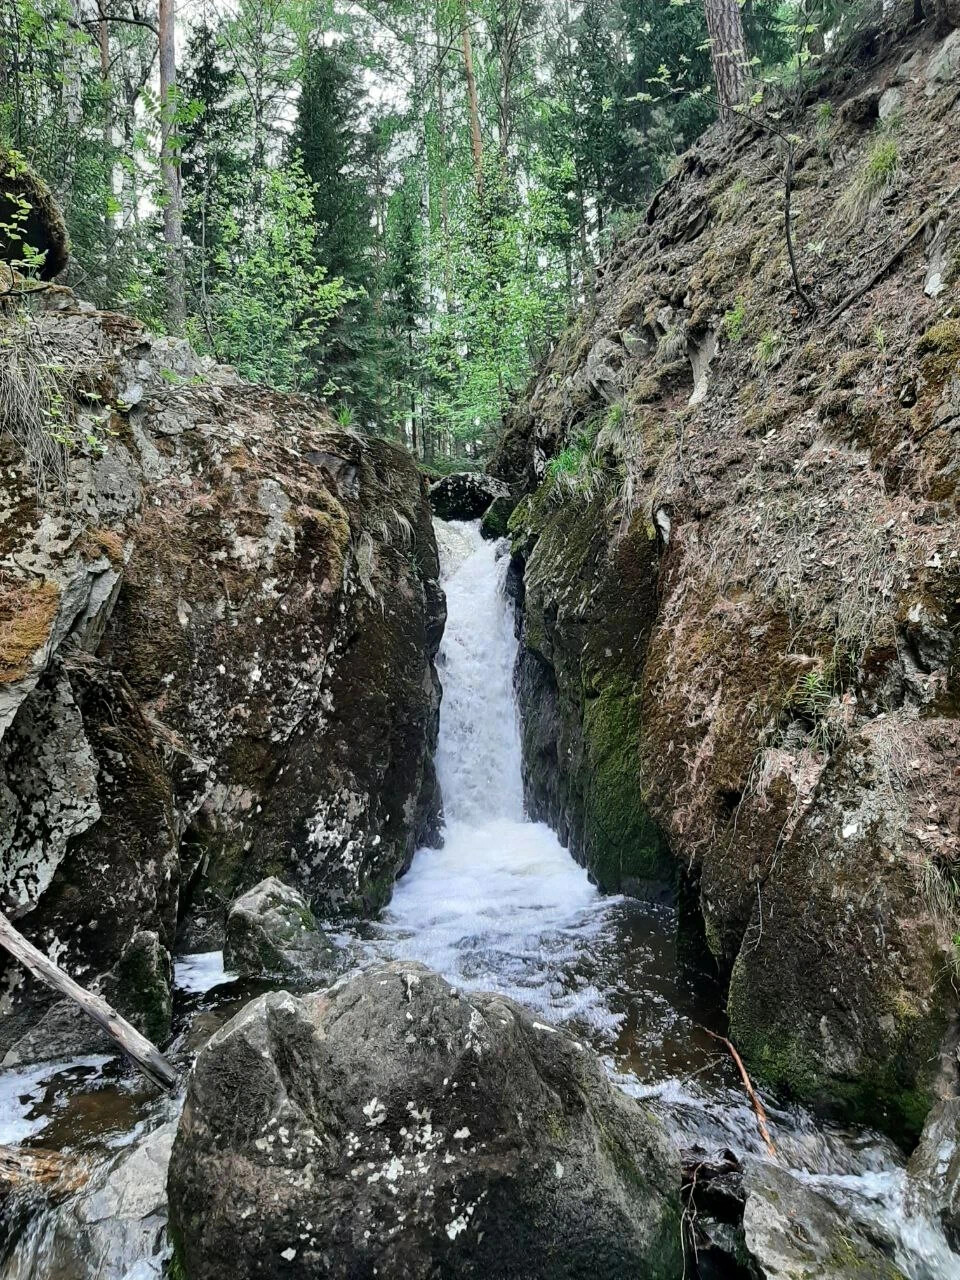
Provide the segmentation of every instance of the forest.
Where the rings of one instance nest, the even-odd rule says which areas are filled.
[[[0,1280],[958,1280],[960,1276],[960,0],[0,0]]]
[[[63,205],[72,248],[66,281],[91,302],[139,317],[155,331],[181,335],[253,381],[320,394],[341,422],[403,441],[427,462],[484,455],[510,405],[571,315],[592,295],[605,253],[639,221],[644,203],[718,111],[709,11],[733,20],[732,49],[717,55],[722,80],[732,66],[757,103],[766,89],[795,84],[877,7],[834,0],[759,0],[706,4],[699,0],[250,0],[152,5],[65,0],[1,0],[0,5],[0,142],[37,169]]]

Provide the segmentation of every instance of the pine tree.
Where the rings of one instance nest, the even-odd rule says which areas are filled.
[[[355,295],[315,348],[319,387],[332,380],[365,420],[376,412],[372,389],[377,375],[370,367],[373,332],[372,298],[375,292],[374,222],[372,165],[376,141],[365,117],[365,105],[355,49],[350,46],[315,49],[306,60],[291,150],[302,157],[304,171],[314,187],[313,204],[317,237],[317,262],[331,279],[341,277]]]

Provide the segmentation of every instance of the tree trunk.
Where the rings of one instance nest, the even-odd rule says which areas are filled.
[[[113,189],[113,122],[109,27],[102,0],[98,0],[98,40],[101,88],[103,96],[101,126],[102,153],[106,179],[112,195]],[[103,242],[105,262],[111,252],[113,239],[113,217],[109,208],[105,206],[103,220]]]
[[[462,25],[461,34],[467,89],[471,139],[475,178],[478,194],[482,194],[483,184],[483,149],[477,88],[467,7],[465,0],[462,6]]]
[[[745,100],[747,79],[747,58],[744,31],[739,0],[705,0],[706,20],[711,43],[711,54],[720,107],[721,120],[729,124],[735,108]]]
[[[176,75],[175,26],[173,0],[159,0],[158,10],[161,126],[161,179],[163,191],[163,219],[166,265],[167,324],[171,333],[181,333],[186,319],[185,282],[182,236],[182,202],[176,116]]]

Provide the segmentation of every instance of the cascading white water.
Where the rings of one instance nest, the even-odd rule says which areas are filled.
[[[601,895],[548,828],[523,818],[520,740],[512,691],[516,642],[502,587],[506,562],[479,536],[478,525],[438,525],[449,617],[439,662],[444,694],[437,761],[446,809],[445,847],[420,850],[380,923],[341,939],[361,963],[375,955],[419,959],[461,985],[499,990],[555,1022],[573,1022],[605,1056],[621,1085],[660,1110],[677,1140],[766,1157],[752,1114],[728,1062],[698,1025],[716,1015],[709,1001],[702,1005],[680,975],[672,939],[675,920],[665,908]],[[908,1280],[960,1280],[960,1266],[931,1210],[930,1191],[910,1177],[892,1146],[877,1135],[859,1134],[852,1140],[826,1130],[802,1109],[769,1106],[771,1128],[782,1162],[885,1247]],[[124,1144],[136,1145],[142,1126],[154,1127],[166,1116],[133,1107],[115,1130],[108,1118],[129,1087],[98,1088],[101,1059],[81,1060],[5,1076],[0,1103],[9,1141],[44,1139],[73,1101],[84,1118],[92,1097],[102,1097],[108,1115],[98,1123],[95,1161],[111,1162]],[[57,1272],[48,1245],[72,1202],[38,1215],[0,1266],[0,1280],[46,1280]],[[149,1280],[160,1275],[165,1248],[160,1238],[140,1258],[131,1255],[122,1223],[116,1224],[100,1274],[119,1280]],[[178,964],[179,987],[197,1000],[227,981],[219,951]],[[95,1075],[92,1094],[53,1087],[63,1071]],[[76,1204],[83,1213],[88,1192],[81,1188]]]
[[[482,540],[477,524],[452,524],[440,539],[449,617],[439,659],[443,698],[437,762],[446,818],[443,849],[419,851],[409,874],[399,883],[380,930],[380,949],[420,960],[464,985],[493,987],[557,1018],[590,1011],[598,994],[592,987],[561,982],[564,970],[602,926],[613,900],[603,898],[547,826],[524,820],[521,772],[521,747],[512,687],[516,640],[502,593],[506,559],[497,559],[495,544]]]

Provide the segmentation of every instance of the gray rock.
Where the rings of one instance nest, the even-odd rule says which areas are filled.
[[[440,805],[432,756],[437,740],[440,689],[433,663],[445,620],[427,485],[407,451],[337,428],[317,401],[239,383],[235,373],[196,356],[181,339],[154,339],[131,318],[55,305],[63,293],[38,295],[35,322],[51,361],[62,360],[103,399],[64,407],[90,422],[108,408],[128,421],[102,452],[70,454],[67,502],[39,502],[26,450],[7,440],[0,477],[0,622],[0,901],[25,934],[85,986],[113,992],[120,1011],[158,1041],[169,1032],[168,960],[178,928],[197,904],[219,920],[238,891],[276,873],[327,912],[375,912],[388,898],[396,877],[437,833]],[[0,1053],[35,1055],[60,1040],[71,1022],[46,988],[0,957],[6,1016],[0,1020]],[[153,937],[152,952],[130,946],[140,933]]]
[[[90,1280],[142,1280],[160,1276],[166,1252],[166,1177],[177,1121],[172,1118],[139,1139],[136,1145],[98,1168],[73,1196],[57,1206],[38,1206],[38,1225],[24,1232],[3,1273],[5,1280]]]
[[[928,96],[933,96],[942,85],[952,83],[960,73],[960,30],[955,30],[934,50],[929,59],[926,71],[927,87],[926,91]]]
[[[953,1098],[940,1101],[929,1114],[921,1139],[910,1160],[909,1173],[924,1189],[939,1217],[948,1240],[954,1249],[960,1249],[960,1099]]]
[[[878,112],[881,121],[886,121],[897,114],[901,110],[903,103],[903,95],[899,88],[892,86],[884,91],[879,101]]]
[[[224,956],[226,968],[243,976],[285,976],[311,979],[336,970],[336,953],[320,929],[304,897],[275,877],[268,877],[232,903],[227,917]]]
[[[766,1280],[880,1280],[896,1274],[890,1259],[865,1237],[851,1221],[826,1199],[786,1170],[765,1162],[749,1160],[745,1169],[744,1182],[747,1193],[743,1222],[745,1242],[759,1277]]]
[[[277,992],[255,1000],[212,1038],[196,1060],[171,1163],[169,1184],[171,1224],[189,1280],[318,1280],[322,1277],[495,1277],[499,1280],[636,1280],[674,1280],[681,1274],[677,1156],[653,1118],[611,1085],[593,1052],[497,995],[459,993],[423,966],[402,962],[375,969],[327,993],[299,999]]]
[[[510,495],[506,484],[483,473],[464,472],[447,475],[430,487],[430,502],[435,516],[443,520],[471,520],[481,518],[496,498]]]

